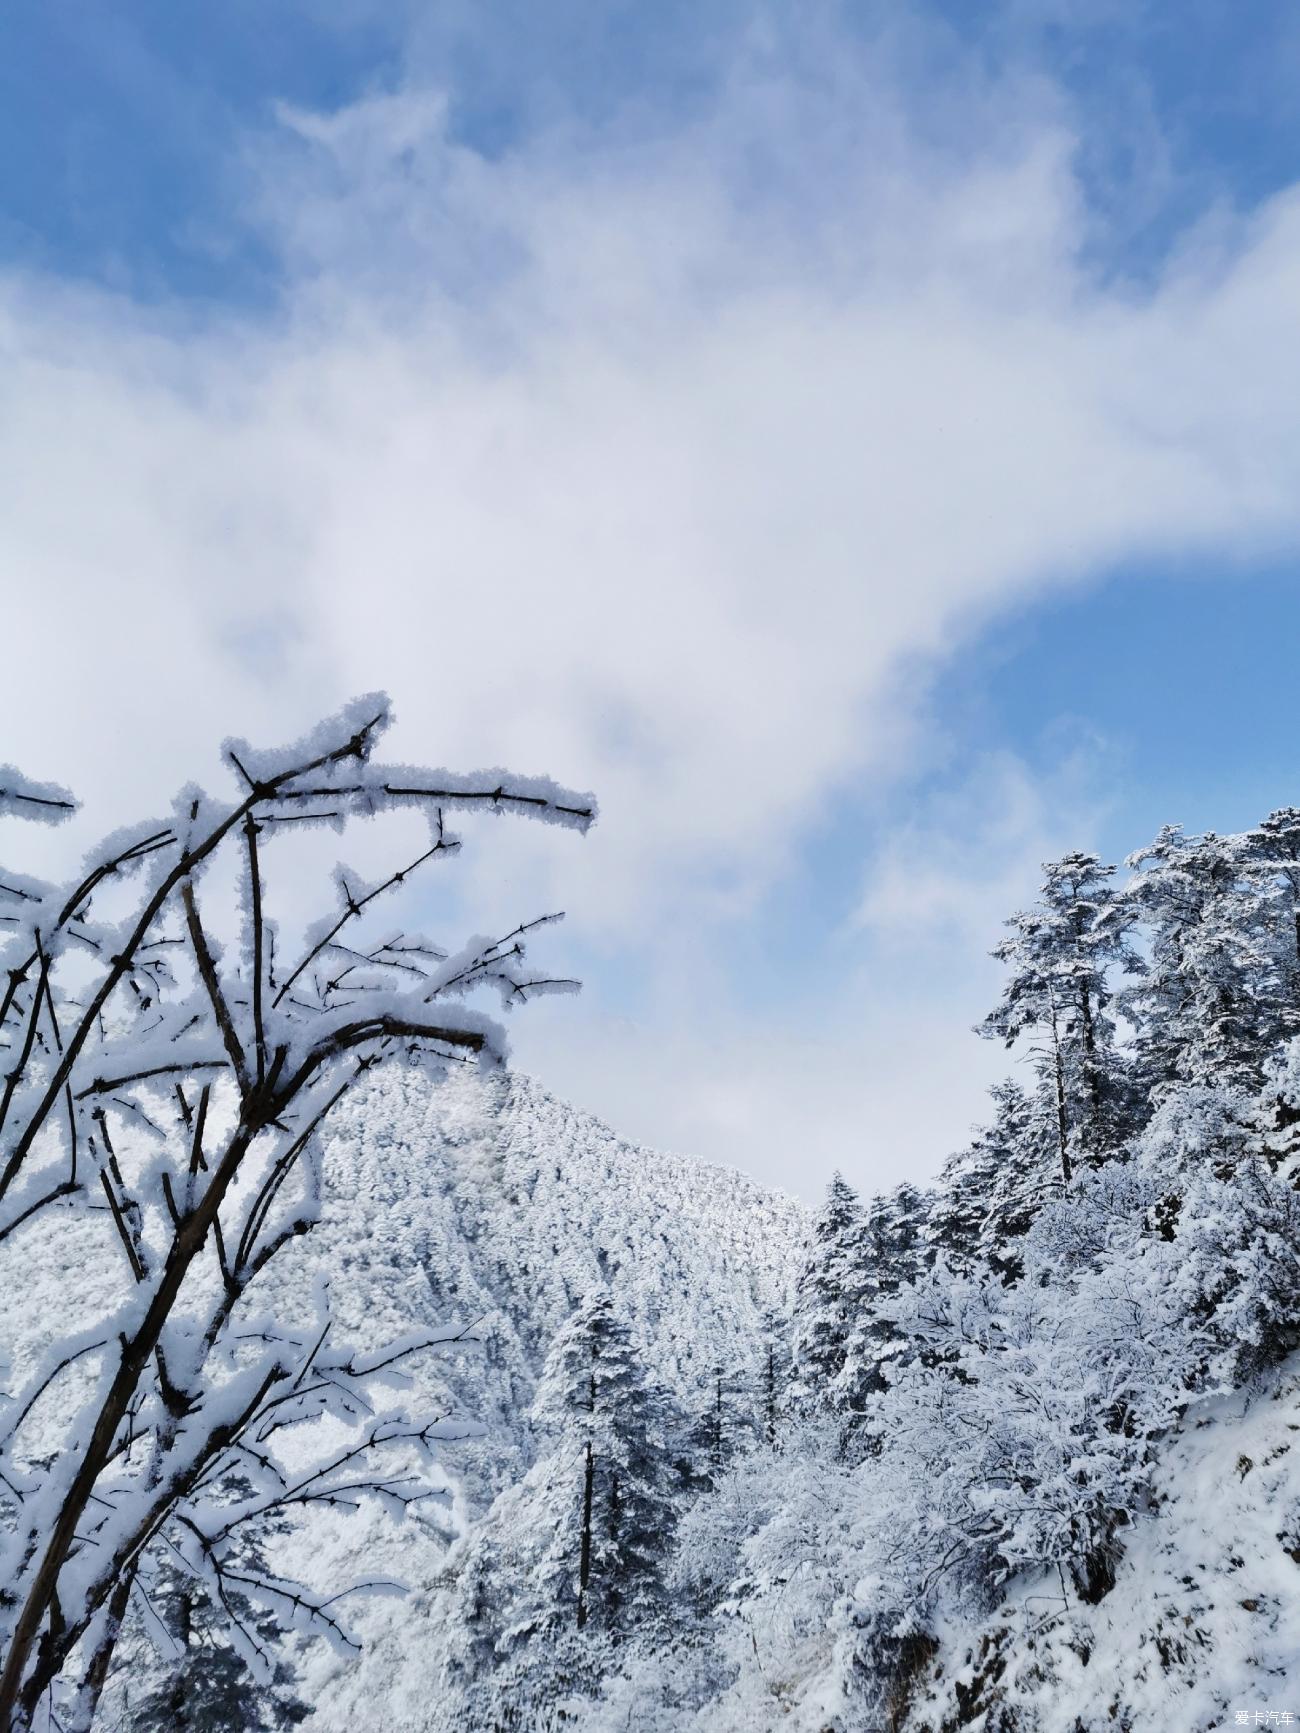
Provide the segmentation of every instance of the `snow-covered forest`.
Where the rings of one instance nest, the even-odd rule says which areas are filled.
[[[1300,1037],[1300,810],[1280,809],[1237,836],[1163,831],[1119,869],[1083,852],[1046,864],[1038,901],[1011,915],[997,946],[1004,988],[976,1033],[1009,1049],[986,1119],[933,1183],[874,1195],[838,1176],[815,1212],[733,1171],[633,1146],[506,1065],[504,1035],[476,1003],[482,990],[512,1006],[571,985],[524,958],[532,927],[451,947],[403,926],[413,880],[458,850],[447,820],[475,809],[588,827],[592,797],[500,772],[469,778],[376,762],[387,707],[369,698],[284,752],[226,745],[235,793],[222,802],[186,788],[168,817],[116,833],[70,887],[0,871],[0,1321],[0,1609],[3,1713],[12,1730],[373,1729],[697,1733],[1074,1733],[1231,1725],[1240,1711],[1285,1713],[1300,1640]],[[306,924],[273,915],[280,837],[416,809],[429,824],[420,855],[370,883],[339,867],[330,909]],[[0,769],[0,815],[60,819],[72,796]]]

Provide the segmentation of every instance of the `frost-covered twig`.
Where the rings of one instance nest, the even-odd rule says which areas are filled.
[[[506,1050],[501,1028],[463,1000],[488,985],[507,1003],[575,985],[525,973],[523,938],[538,922],[450,951],[417,933],[345,948],[339,934],[424,865],[459,848],[444,822],[452,810],[513,812],[585,830],[595,815],[592,801],[539,779],[461,775],[372,764],[373,748],[390,719],[385,699],[361,698],[294,748],[265,752],[231,741],[224,750],[243,787],[232,804],[186,789],[168,818],[110,836],[71,888],[0,873],[0,1243],[50,1212],[108,1211],[124,1261],[119,1306],[85,1338],[57,1340],[0,1422],[0,1729],[26,1729],[53,1686],[64,1691],[72,1728],[89,1725],[130,1593],[146,1582],[151,1548],[174,1546],[222,1603],[231,1477],[252,1481],[250,1512],[375,1496],[400,1503],[425,1494],[419,1478],[378,1460],[396,1449],[427,1451],[464,1428],[375,1409],[366,1389],[394,1379],[405,1357],[459,1335],[436,1332],[364,1358],[330,1345],[326,1295],[310,1344],[272,1318],[250,1318],[247,1295],[272,1258],[315,1224],[321,1204],[320,1136],[335,1105],[366,1070],[392,1057],[438,1075],[459,1059],[499,1065]],[[350,820],[415,809],[427,815],[433,840],[411,861],[367,888],[342,867],[335,874],[341,907],[309,930],[302,958],[278,980],[265,860],[283,826],[344,828]],[[279,1433],[328,1414],[352,1424],[371,1415],[359,1443],[290,1479],[272,1453]],[[23,1438],[50,1384],[81,1375],[86,1396],[51,1464],[32,1475]],[[239,944],[223,949],[202,893],[207,869],[225,852],[233,854],[242,888]],[[73,810],[69,795],[0,770],[0,814],[56,819]],[[103,885],[133,883],[134,903],[125,918],[101,922],[93,906]],[[323,956],[339,956],[342,972],[315,992],[296,990]],[[272,1601],[310,1606],[300,1589],[266,1579],[260,1586]],[[309,1609],[317,1626],[335,1623],[324,1602]]]

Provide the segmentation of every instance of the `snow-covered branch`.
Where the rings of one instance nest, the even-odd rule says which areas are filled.
[[[425,1493],[408,1460],[448,1437],[448,1421],[374,1410],[368,1390],[398,1377],[402,1360],[457,1333],[405,1342],[365,1359],[331,1345],[326,1296],[311,1341],[248,1309],[248,1293],[273,1257],[314,1225],[321,1207],[321,1131],[357,1076],[391,1058],[438,1075],[458,1060],[496,1066],[507,1052],[503,1030],[465,998],[486,986],[508,1005],[576,984],[527,971],[524,942],[540,921],[454,948],[405,931],[349,947],[340,936],[432,862],[460,850],[445,821],[451,810],[513,813],[585,830],[596,815],[592,800],[543,780],[491,771],[477,777],[374,763],[372,753],[390,718],[386,699],[360,698],[295,746],[266,752],[232,740],[223,750],[240,786],[229,803],[186,788],[165,820],[151,820],[106,839],[71,886],[0,872],[0,1239],[105,1210],[121,1249],[122,1287],[116,1311],[84,1337],[57,1339],[11,1400],[0,1399],[0,1561],[0,1728],[25,1730],[52,1686],[69,1692],[84,1671],[71,1725],[88,1725],[126,1600],[162,1545],[226,1600],[221,1549],[244,1517],[230,1515],[232,1477],[252,1485],[240,1508],[248,1515],[373,1494],[398,1505]],[[431,843],[369,887],[343,866],[334,874],[338,906],[309,929],[300,956],[280,971],[264,861],[281,834],[414,810],[426,815]],[[285,1428],[328,1415],[363,1428],[358,1443],[293,1477],[276,1461],[275,1441]],[[74,810],[71,795],[0,768],[0,814],[56,822]],[[32,1416],[54,1385],[73,1379],[79,1397],[54,1460],[41,1469],[26,1438]],[[240,887],[238,943],[223,945],[203,886],[218,857],[230,856]],[[308,1608],[297,1586],[225,1572],[245,1593]],[[312,1603],[316,1628],[338,1622]]]

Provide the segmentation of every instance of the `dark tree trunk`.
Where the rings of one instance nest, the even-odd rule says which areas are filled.
[[[1051,1022],[1053,1049],[1059,1148],[1064,1181],[1068,1185],[1072,1178],[1072,1168],[1068,1148],[1069,1130],[1063,1061],[1061,1051],[1055,1007],[1053,1005]]]
[[[594,1481],[594,1462],[592,1446],[589,1441],[586,1447],[583,1505],[580,1545],[579,1591],[577,1610],[577,1626],[579,1630],[584,1628],[588,1619],[587,1593],[589,1584],[591,1567],[591,1527]]]
[[[1094,1018],[1089,988],[1084,982],[1080,994],[1080,1009],[1085,1058],[1085,1066],[1094,1132],[1099,1131],[1102,1117],[1101,1085],[1098,1065]]]
[[[178,1729],[189,1728],[190,1722],[186,1710],[186,1681],[182,1669],[178,1666],[174,1675],[169,1693],[168,1706],[173,1725]],[[182,1588],[178,1598],[178,1625],[177,1640],[183,1654],[188,1654],[192,1627],[193,1598],[188,1589]]]
[[[79,1693],[78,1712],[83,1725],[89,1726],[93,1721],[106,1680],[126,1613],[135,1577],[135,1565],[125,1568],[114,1587],[109,1602],[104,1630],[88,1665]],[[177,1728],[185,1726],[183,1718],[174,1717]]]
[[[769,1343],[767,1354],[766,1383],[766,1429],[768,1446],[774,1449],[776,1436],[776,1396],[775,1353],[774,1346]]]
[[[620,1611],[624,1599],[621,1564],[619,1560],[619,1544],[622,1527],[622,1510],[619,1479],[616,1474],[611,1477],[609,1496],[609,1547],[614,1562],[602,1580],[602,1622],[607,1630],[617,1632],[620,1621]]]

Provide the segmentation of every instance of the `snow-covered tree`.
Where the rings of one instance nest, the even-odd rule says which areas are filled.
[[[256,1607],[236,1590],[228,1593],[226,1606],[216,1607],[208,1589],[180,1564],[165,1562],[156,1569],[148,1594],[148,1635],[137,1626],[132,1644],[122,1641],[120,1675],[109,1722],[135,1733],[284,1733],[306,1720],[311,1709],[295,1692],[293,1670],[282,1653],[277,1615]],[[264,1656],[261,1677],[256,1676],[228,1634],[232,1621],[239,1621],[246,1642],[255,1643]],[[267,1562],[254,1548],[248,1548],[240,1565],[266,1575]]]
[[[1108,972],[1111,965],[1131,958],[1126,935],[1130,917],[1108,883],[1115,868],[1102,866],[1097,855],[1075,852],[1045,866],[1045,878],[1037,904],[1007,921],[1009,936],[992,952],[1011,971],[998,1004],[979,1027],[982,1034],[1000,1039],[1009,1047],[1027,1037],[1043,1091],[1050,1099],[1055,1116],[1059,1159],[1064,1181],[1070,1182],[1074,1150],[1103,1151],[1113,1140],[1121,1090],[1113,1039]]]
[[[775,1395],[775,1342],[769,1345],[769,1363],[765,1370],[772,1383],[765,1393],[753,1377],[747,1364],[739,1367],[714,1364],[692,1396],[690,1418],[683,1451],[683,1469],[687,1484],[697,1489],[715,1484],[740,1451],[753,1447],[763,1435],[764,1426],[770,1427],[774,1437],[776,1424]]]
[[[1165,826],[1152,843],[1130,856],[1127,865],[1138,870],[1124,893],[1125,905],[1142,924],[1147,956],[1135,981],[1121,992],[1120,1004],[1136,1030],[1135,1049],[1145,1088],[1152,1100],[1176,1084],[1225,1084],[1256,1089],[1262,1080],[1264,1057],[1281,1033],[1276,932],[1268,904],[1247,869],[1252,851],[1241,837],[1187,836],[1179,826]]]
[[[848,1590],[865,1564],[855,1531],[869,1488],[839,1454],[840,1426],[827,1415],[795,1415],[789,1422],[785,1447],[775,1456],[763,1449],[740,1456],[709,1494],[697,1500],[683,1516],[672,1576],[677,1606],[689,1610],[682,1641],[674,1652],[674,1683],[683,1693],[683,1676],[694,1686],[698,1709],[684,1724],[694,1730],[840,1725],[831,1715],[858,1694],[850,1687],[852,1610]],[[871,1725],[860,1715],[847,1725]]]
[[[651,1380],[614,1294],[599,1288],[579,1308],[551,1347],[533,1404],[533,1420],[539,1439],[539,1458],[523,1480],[500,1496],[453,1570],[452,1615],[468,1628],[472,1652],[458,1644],[451,1659],[450,1680],[461,1693],[457,1714],[480,1714],[504,1704],[525,1717],[595,1690],[615,1646],[653,1627],[666,1609],[665,1576],[672,1549],[679,1482],[667,1441],[681,1431],[682,1417],[673,1397]]]
[[[1059,1154],[1055,1126],[1038,1092],[1030,1096],[1016,1081],[1005,1080],[989,1090],[995,1113],[990,1123],[976,1132],[970,1147],[947,1163],[929,1204],[926,1236],[932,1255],[941,1255],[950,1266],[968,1274],[987,1268],[1008,1283],[1023,1275],[1022,1241],[1040,1211],[1060,1190]]]
[[[876,1449],[877,1437],[873,1421],[877,1399],[889,1385],[891,1369],[910,1344],[896,1324],[889,1301],[918,1281],[927,1262],[927,1212],[929,1201],[915,1186],[905,1184],[871,1202],[864,1211],[852,1284],[854,1300],[842,1366],[836,1380],[837,1406],[846,1418],[845,1444],[867,1449]]]
[[[753,1423],[755,1432],[770,1451],[779,1447],[788,1410],[791,1363],[788,1328],[774,1306],[769,1305],[762,1312],[758,1337],[759,1365],[754,1387]]]
[[[321,1206],[320,1132],[357,1077],[387,1060],[439,1074],[461,1063],[499,1064],[506,1048],[500,1027],[464,1000],[484,988],[511,1006],[563,986],[526,969],[523,928],[448,951],[418,933],[369,934],[366,916],[384,895],[460,847],[444,821],[453,811],[525,814],[583,830],[595,815],[591,801],[538,779],[458,775],[374,762],[374,746],[391,718],[383,697],[366,697],[291,748],[265,752],[228,741],[224,756],[240,787],[227,802],[187,787],[167,815],[109,837],[76,883],[57,887],[11,871],[1,873],[0,1041],[7,1061],[0,1097],[0,1242],[49,1229],[53,1257],[74,1223],[101,1224],[117,1241],[122,1285],[116,1306],[86,1331],[61,1332],[56,1314],[45,1319],[48,1347],[0,1410],[0,1728],[25,1729],[54,1708],[65,1730],[89,1726],[131,1598],[146,1599],[163,1557],[180,1562],[221,1606],[231,1591],[352,1649],[339,1609],[237,1561],[241,1532],[273,1514],[372,1494],[399,1508],[426,1491],[417,1459],[462,1427],[374,1402],[380,1389],[402,1383],[404,1362],[452,1332],[432,1331],[365,1355],[336,1340],[323,1287],[308,1331],[257,1309],[259,1279],[284,1248],[313,1227]],[[396,812],[423,814],[428,830],[416,853],[375,883],[336,869],[337,908],[313,925],[295,954],[270,917],[268,865],[282,836]],[[74,807],[69,795],[0,770],[0,815],[64,818]],[[349,1441],[309,1464],[277,1458],[284,1435],[328,1414],[351,1429]],[[239,882],[238,943],[223,951],[214,931],[216,869],[224,860]],[[52,1459],[35,1462],[29,1428],[56,1397],[66,1417]],[[251,1494],[232,1506],[222,1493],[236,1473],[251,1481]],[[50,1307],[63,1272],[51,1268]]]
[[[1265,901],[1271,940],[1276,962],[1276,1016],[1279,1035],[1292,1036],[1300,1031],[1300,809],[1289,807],[1277,809],[1241,838],[1241,861],[1247,879]]]
[[[1186,1379],[1197,1387],[1228,1391],[1276,1363],[1300,1341],[1300,1198],[1293,1186],[1271,1173],[1259,1129],[1263,1108],[1238,1090],[1210,1085],[1185,1085],[1166,1093],[1137,1147],[1138,1160],[1158,1196],[1146,1217],[1169,1249],[1167,1281],[1183,1319],[1191,1364]]]
[[[586,1301],[552,1347],[534,1401],[534,1419],[544,1439],[545,1461],[555,1465],[550,1478],[570,1517],[558,1523],[539,1570],[539,1582],[562,1618],[570,1616],[579,1631],[589,1626],[617,1635],[654,1610],[662,1594],[662,1571],[672,1541],[671,1477],[665,1438],[680,1424],[676,1404],[665,1390],[653,1383],[613,1294],[599,1290]]]
[[[858,1284],[863,1280],[865,1216],[859,1196],[837,1171],[829,1185],[825,1202],[814,1222],[803,1269],[796,1288],[793,1309],[793,1353],[795,1390],[804,1402],[833,1404],[859,1299]]]

